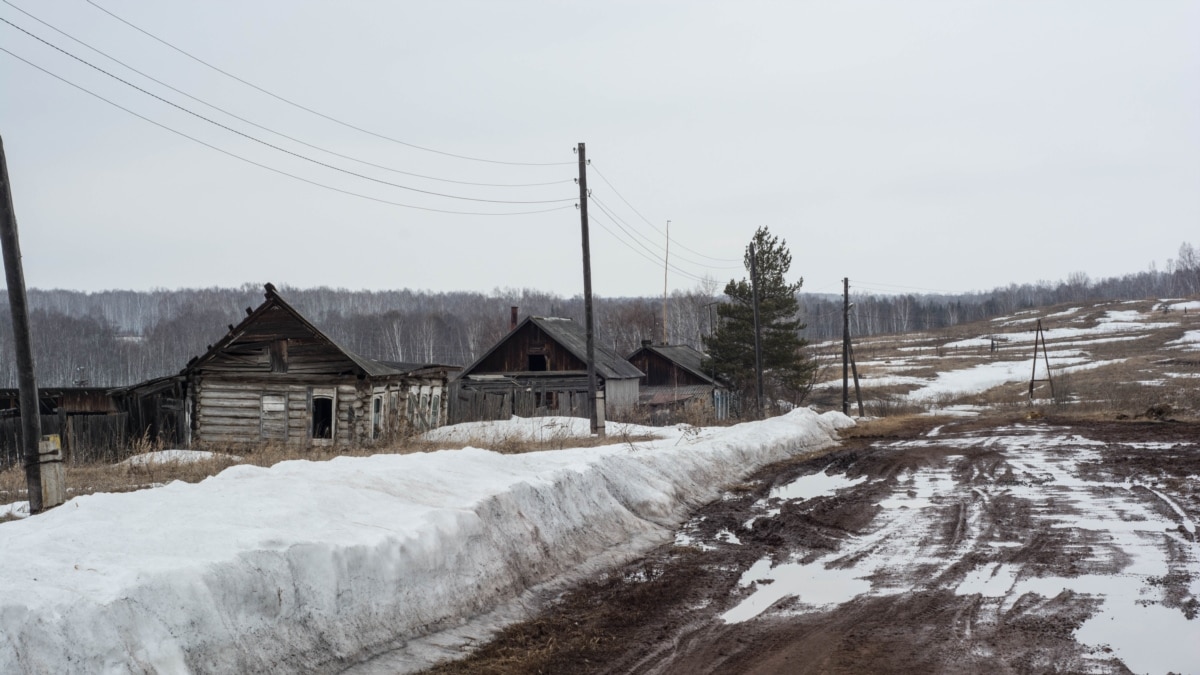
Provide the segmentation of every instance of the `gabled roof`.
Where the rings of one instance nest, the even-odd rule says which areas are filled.
[[[290,315],[316,338],[326,343],[343,354],[361,372],[372,377],[404,375],[428,368],[457,368],[438,364],[420,364],[379,361],[361,356],[347,349],[331,338],[309,321],[279,295],[274,286],[268,282],[265,286],[265,301],[257,308],[249,313],[237,326],[233,326],[223,338],[209,348],[205,354],[189,362],[182,372],[186,373],[208,362],[243,335],[248,327],[252,326],[269,312],[275,309],[282,310]]]
[[[528,316],[491,348],[468,366],[461,372],[466,375],[495,352],[514,335],[520,331],[528,324],[533,323],[550,338],[578,359],[586,363],[587,359],[587,340],[585,330],[570,318]],[[594,343],[595,366],[597,375],[605,379],[628,379],[639,378],[645,375],[639,369],[615,353]]]
[[[707,358],[705,354],[688,345],[651,345],[643,346],[628,356],[631,360],[643,351],[649,351],[677,365],[682,369],[699,378],[714,385],[721,386],[711,373],[705,372],[703,368],[703,360]]]

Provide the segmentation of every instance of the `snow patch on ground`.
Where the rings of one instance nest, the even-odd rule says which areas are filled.
[[[0,524],[0,672],[324,672],[340,670],[379,654],[388,672],[412,671],[462,646],[452,631],[465,622],[515,604],[505,619],[516,619],[531,587],[626,559],[666,540],[692,509],[719,496],[722,487],[771,462],[833,444],[836,429],[854,425],[845,415],[800,410],[765,421],[652,442],[508,455],[470,448],[416,454],[283,462],[272,467],[235,466],[197,484],[176,483],[135,493],[84,495],[39,516]],[[521,419],[508,427],[535,428]]]
[[[238,456],[205,451],[176,449],[168,449],[140,454],[132,456],[118,463],[118,466],[142,467],[153,465],[172,464],[185,464],[209,461],[220,461],[239,462],[244,458]]]

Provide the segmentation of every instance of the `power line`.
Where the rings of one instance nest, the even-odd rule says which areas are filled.
[[[663,245],[655,242],[639,232],[629,223],[615,214],[614,210],[595,196],[591,196],[590,199],[605,211],[608,216],[629,228],[631,236],[637,236],[648,242],[657,249],[663,249]],[[717,270],[740,269],[742,265],[730,266],[716,266],[692,260],[686,257],[677,254],[677,257],[699,267]]]
[[[651,260],[657,264],[665,262],[668,268],[694,279],[702,279],[702,278],[677,266],[672,263],[668,262],[665,258],[635,239],[631,237],[631,241],[640,246],[649,254]],[[621,224],[620,220],[613,215],[606,207],[595,200],[594,197],[589,197],[590,201],[596,204],[605,215],[612,219],[614,224],[626,234],[630,234],[628,230]],[[615,237],[617,234],[609,230]],[[624,242],[628,246],[628,242]]]
[[[284,103],[342,126],[380,139],[415,149],[454,158],[485,163],[520,166],[560,166],[573,165],[573,162],[529,162],[505,161],[474,157],[447,152],[411,143],[387,136],[352,124],[292,101],[224,70],[186,51],[121,17],[91,0],[87,0],[88,4],[135,30],[179,53],[211,69]]]
[[[627,200],[623,196],[593,163],[592,167],[595,172],[629,208],[651,227],[661,234],[666,234],[644,216]],[[738,263],[742,262],[741,260],[720,258],[705,255],[685,246],[677,241],[678,246],[692,253],[701,257],[720,262],[731,262]]]
[[[138,118],[218,152],[266,170],[318,187],[347,195],[394,206],[430,212],[458,215],[483,216],[502,216],[527,215],[552,212],[571,208],[571,206],[562,206],[539,210],[497,213],[455,211],[414,205],[374,197],[324,184],[266,165],[213,145],[151,119],[68,80],[0,46],[1,51],[54,78]]]
[[[657,265],[663,261],[661,259],[657,259],[636,248],[625,239],[621,237],[593,214],[589,214],[588,219],[589,223],[594,222],[628,248],[640,256]],[[698,276],[677,268],[673,268],[680,274],[695,281],[702,282],[708,281],[708,279]]]
[[[323,167],[362,179],[401,189],[428,195],[467,201],[503,204],[543,204],[573,202],[575,198],[544,200],[503,200],[461,196],[421,189],[375,178],[330,164],[284,148],[226,125],[159,96],[49,42],[0,16],[0,21],[20,31],[30,37],[75,60],[144,94],[194,117],[264,146]]]
[[[467,181],[443,178],[407,171],[367,161],[307,142],[240,116],[228,110],[193,95],[146,73],[100,49],[66,32],[7,0],[1,0],[6,4],[39,23],[123,67],[145,78],[192,100],[254,127],[299,144],[331,155],[385,171],[433,181],[479,187],[494,187],[513,188],[540,187],[573,182],[570,178],[554,181],[532,183],[504,184]]]

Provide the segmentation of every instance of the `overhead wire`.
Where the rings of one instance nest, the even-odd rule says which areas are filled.
[[[625,246],[640,256],[655,264],[661,263],[662,259],[657,259],[641,250],[637,249],[627,240],[620,236],[605,224],[602,219],[596,218],[595,214],[588,213],[588,223],[594,222]],[[705,283],[708,279],[693,274],[683,270],[675,269],[678,273],[692,280]]]
[[[632,211],[636,214],[648,225],[665,236],[665,232],[657,227],[630,203],[604,175],[592,161],[590,164],[594,171]],[[719,262],[729,262],[738,263],[743,262],[739,259],[732,259],[713,257],[698,252],[677,241],[677,245],[686,250],[698,256]]]
[[[694,279],[703,279],[703,277],[687,271],[665,260],[663,256],[659,255],[654,251],[650,249],[640,242],[630,236],[630,240],[647,252],[650,260],[656,264],[666,263],[668,268],[688,277]],[[627,234],[630,232],[622,225],[617,220],[609,210],[595,201],[593,197],[588,200],[596,205],[604,214],[610,218],[617,227]],[[619,238],[619,235],[609,230],[610,233]],[[628,246],[628,242],[624,242]]]
[[[297,158],[329,169],[365,180],[405,190],[433,196],[466,201],[502,204],[546,204],[576,201],[574,197],[548,200],[507,200],[462,196],[421,189],[369,176],[334,165],[282,147],[233,128],[164,98],[114,74],[42,38],[0,16],[0,21],[55,50],[93,69],[161,102],[208,123],[264,146]]]
[[[220,68],[208,62],[123,18],[92,0],[87,0],[88,4],[129,27],[200,64],[277,100],[286,104],[347,128],[384,140],[421,151],[464,160],[486,163],[516,166],[564,166],[574,162],[536,162],[510,161],[482,158],[448,152],[400,140],[350,123],[308,107],[279,95]]]
[[[663,257],[667,254],[662,244],[654,241],[637,231],[637,229],[615,213],[614,209],[592,194],[589,200],[596,203],[602,208],[604,208],[609,217],[620,222],[628,228],[631,236],[637,236],[663,252],[659,257]],[[717,266],[692,260],[684,256],[676,254],[678,258],[696,266],[717,270],[736,269],[740,269],[742,265],[726,266]]]
[[[224,149],[180,131],[138,113],[40,66],[18,55],[1,45],[0,50],[36,69],[62,82],[125,112],[170,132],[226,155],[258,167],[320,188],[371,201],[404,208],[445,214],[479,216],[502,216],[527,215],[551,212],[573,208],[568,205],[536,210],[496,213],[459,211],[420,206],[379,198],[332,186],[302,177],[253,160]]]
[[[539,187],[573,182],[571,178],[545,182],[508,184],[476,182],[443,178],[403,170],[375,163],[348,155],[313,144],[245,118],[217,105],[193,95],[155,77],[66,32],[13,3],[9,0],[1,0],[6,4],[48,28],[143,77],[194,101],[249,125],[293,142],[331,155],[385,171],[428,180],[469,186],[515,188]]]

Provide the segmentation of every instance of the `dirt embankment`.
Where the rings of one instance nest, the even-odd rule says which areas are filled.
[[[1002,422],[974,420],[851,439],[825,456],[771,466],[695,515],[672,545],[572,591],[540,618],[511,627],[467,659],[435,669],[437,673],[631,673],[1111,672],[1187,670],[1186,650],[1193,650],[1192,667],[1200,667],[1200,653],[1178,641],[1200,636],[1196,522],[1200,507],[1200,426],[1162,423],[1072,423],[1052,420]],[[1149,622],[1164,645],[1131,646],[1121,635]]]

